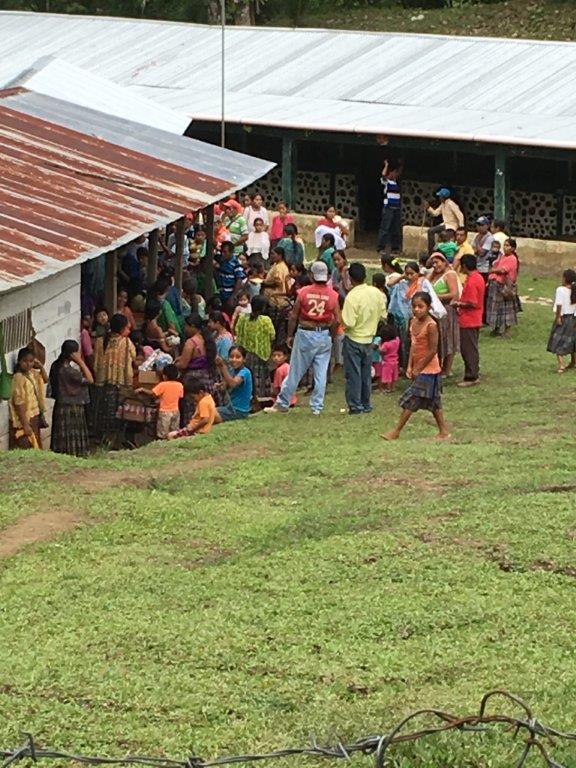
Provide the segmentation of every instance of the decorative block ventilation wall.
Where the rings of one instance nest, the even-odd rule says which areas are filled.
[[[336,174],[334,182],[335,194],[335,200],[331,199],[331,174],[322,172],[300,171],[296,175],[296,187],[297,211],[303,213],[322,213],[328,205],[334,203],[343,216],[354,218],[358,217],[357,192],[356,177],[352,174]],[[275,209],[282,198],[282,174],[280,168],[275,168],[264,177],[246,189],[249,194],[258,191],[263,195],[267,208]]]
[[[556,237],[557,203],[555,195],[535,192],[524,192],[516,190],[510,193],[510,229],[515,235],[536,238],[552,238]],[[439,185],[426,182],[404,180],[402,184],[403,204],[403,219],[405,224],[422,225],[422,204],[424,200],[434,201],[433,195]],[[472,187],[455,187],[455,194],[463,210],[469,230],[474,229],[473,223],[480,215],[492,213],[494,208],[493,189]],[[565,198],[565,223],[564,230],[567,234],[576,230],[576,198]],[[430,224],[430,217],[426,218],[426,225]]]
[[[353,218],[358,218],[358,200],[356,179],[353,174],[335,174],[333,188],[331,184],[331,174],[322,172],[300,171],[296,176],[297,211],[303,213],[322,213],[326,206],[333,202],[342,215]],[[544,239],[556,237],[557,217],[557,200],[554,194],[513,190],[510,195],[510,229],[515,235]],[[402,184],[404,224],[422,225],[422,201],[432,201],[439,184],[408,179],[403,179]],[[471,187],[455,187],[455,192],[463,209],[469,229],[473,229],[473,222],[481,215],[492,212],[494,208],[493,190],[489,188]],[[263,195],[267,206],[274,210],[282,197],[282,169],[276,168],[249,188],[248,192],[260,191]],[[576,197],[567,195],[564,199],[563,232],[566,236],[576,236]],[[331,200],[331,189],[335,189],[335,199]],[[426,225],[430,225],[430,218],[426,217]]]

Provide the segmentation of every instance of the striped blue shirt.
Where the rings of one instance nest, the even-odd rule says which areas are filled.
[[[400,209],[401,205],[401,201],[400,188],[398,182],[394,180],[384,177],[381,177],[381,181],[384,191],[383,207]]]

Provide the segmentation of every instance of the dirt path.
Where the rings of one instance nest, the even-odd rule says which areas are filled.
[[[178,462],[175,468],[163,466],[138,469],[80,469],[61,474],[57,472],[53,478],[74,489],[76,495],[92,494],[105,491],[111,488],[122,486],[153,490],[160,484],[180,478],[187,479],[192,473],[202,469],[238,462],[238,453],[236,448],[230,448],[214,456],[198,456]],[[51,511],[33,513],[0,531],[0,558],[12,556],[29,545],[49,540],[77,526],[84,519],[81,512],[68,509],[59,509],[57,504]],[[246,446],[242,452],[242,458],[262,458],[272,455],[258,446]],[[156,443],[151,450],[159,450]]]
[[[81,516],[77,512],[62,510],[54,510],[52,511],[39,513],[27,516],[0,532],[0,557],[7,557],[15,554],[28,545],[49,540],[57,535],[73,528],[81,522]]]

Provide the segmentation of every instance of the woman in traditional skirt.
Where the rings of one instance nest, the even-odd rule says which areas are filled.
[[[486,321],[492,330],[492,336],[508,336],[509,329],[518,324],[517,315],[518,307],[516,286],[518,274],[519,262],[516,252],[516,241],[510,238],[504,242],[503,253],[493,263],[488,278],[488,288],[486,312]]]
[[[568,269],[563,272],[562,279],[562,285],[556,289],[554,304],[555,318],[546,350],[557,356],[558,366],[558,373],[563,373],[566,369],[564,355],[571,355],[570,368],[576,367],[576,270]]]
[[[272,397],[270,361],[272,353],[272,345],[277,335],[272,321],[268,315],[264,314],[268,308],[268,303],[265,297],[255,296],[251,303],[252,311],[250,315],[240,315],[236,327],[236,339],[238,345],[245,348],[247,352],[246,359],[246,366],[252,370],[254,393],[258,399],[267,400]]]
[[[53,452],[82,457],[88,456],[89,446],[86,416],[86,406],[89,402],[88,386],[94,382],[92,374],[82,357],[78,343],[74,340],[66,340],[62,346],[60,355],[51,367],[49,374],[51,394],[55,401],[52,419],[51,448]]]
[[[201,382],[206,392],[210,394],[215,394],[216,372],[216,344],[213,334],[203,321],[198,313],[194,313],[185,318],[184,331],[186,338],[181,353],[174,361],[176,366],[181,372],[184,387],[188,381],[197,380]],[[195,407],[194,402],[188,398],[180,399],[181,427],[186,427],[193,415]]]
[[[431,411],[438,427],[438,439],[446,439],[450,437],[444,417],[441,398],[442,386],[441,368],[438,353],[439,332],[437,322],[430,314],[432,300],[429,293],[422,291],[416,293],[412,298],[412,308],[413,316],[410,325],[411,344],[407,372],[407,377],[413,381],[399,400],[402,413],[396,427],[381,436],[388,441],[398,439],[403,428],[415,412],[422,409]]]
[[[117,412],[119,403],[120,388],[133,386],[133,364],[136,357],[136,350],[129,337],[130,331],[127,318],[120,314],[114,314],[110,320],[110,327],[105,336],[97,339],[94,347],[95,353],[94,367],[95,371],[95,385],[92,391],[92,399],[93,427],[95,436],[99,439],[111,438],[118,428]]]
[[[28,346],[20,350],[17,356],[16,367],[12,381],[12,390],[9,405],[10,424],[9,437],[9,448],[32,449],[42,449],[41,429],[46,426],[44,422],[45,400],[45,390],[44,383],[47,379],[44,369]]]
[[[444,306],[447,313],[445,317],[438,321],[440,335],[439,348],[439,357],[442,368],[442,375],[447,377],[452,375],[453,356],[460,351],[460,339],[459,326],[456,308],[450,302],[460,299],[461,287],[457,274],[452,268],[445,256],[439,252],[433,252],[429,262],[433,269],[430,279],[438,297]]]

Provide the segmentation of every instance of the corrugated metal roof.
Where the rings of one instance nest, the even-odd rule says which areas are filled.
[[[60,99],[71,103],[172,133],[183,135],[190,123],[190,118],[184,113],[179,113],[174,110],[142,96],[109,80],[57,58],[46,56],[35,61],[22,73],[11,60],[0,60],[0,89],[15,87],[23,87],[29,91]]]
[[[228,121],[296,128],[548,146],[576,149],[576,89],[573,84],[576,61],[576,43],[386,33],[230,27],[226,33],[226,112]],[[6,57],[22,64],[33,49],[34,56],[52,54],[157,101],[192,117],[208,120],[220,120],[220,29],[212,27],[158,21],[17,13],[0,14],[0,49]]]
[[[10,290],[96,256],[130,241],[142,233],[176,220],[188,211],[197,210],[264,175],[274,164],[113,117],[44,96],[17,89],[0,92],[0,292]]]

